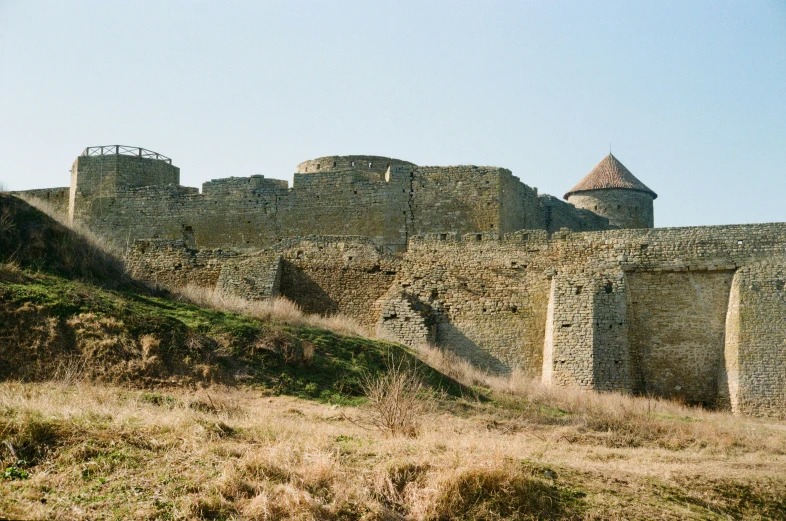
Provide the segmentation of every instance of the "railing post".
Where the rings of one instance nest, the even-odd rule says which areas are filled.
[[[115,148],[115,155],[119,155],[119,147],[120,149],[119,145],[116,145]]]

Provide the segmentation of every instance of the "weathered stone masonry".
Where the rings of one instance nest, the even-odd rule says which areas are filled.
[[[400,160],[376,156],[333,156],[311,160],[298,165],[292,188],[284,181],[255,176],[218,179],[204,183],[201,189],[179,186],[180,170],[169,162],[139,155],[112,153],[108,155],[81,155],[74,163],[67,211],[73,221],[84,225],[119,249],[138,239],[182,239],[195,248],[264,248],[288,237],[315,235],[364,236],[390,251],[404,251],[410,236],[435,231],[466,233],[488,231],[505,233],[524,228],[594,230],[609,228],[608,219],[547,196],[539,196],[537,190],[526,185],[504,168],[472,166],[424,167]],[[62,207],[62,189],[52,189],[43,194]],[[128,147],[92,147],[87,150],[122,150]]]
[[[125,245],[129,269],[138,277],[171,286],[196,284],[253,300],[284,295],[312,313],[351,315],[376,334],[414,346],[427,342],[455,352],[482,367],[502,373],[518,369],[552,384],[664,396],[750,414],[786,417],[786,224],[652,229],[654,194],[610,154],[566,196],[582,209],[531,189],[504,169],[488,167],[421,167],[402,161],[375,156],[330,156],[299,164],[293,185],[257,176],[216,180],[204,184],[202,191],[177,185],[179,171],[170,164],[149,166],[147,158],[116,159],[80,158],[75,165],[69,208],[73,216],[107,239]],[[125,166],[137,169],[107,182],[105,173]],[[63,188],[40,192],[56,204],[63,199]],[[609,220],[626,229],[610,229]]]

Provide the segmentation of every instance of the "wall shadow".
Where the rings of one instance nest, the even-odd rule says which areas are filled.
[[[326,315],[339,313],[339,304],[329,295],[301,268],[286,260],[282,260],[280,290],[280,295],[289,299],[301,306],[303,311],[310,314],[321,314]]]
[[[468,361],[473,365],[483,370],[498,374],[509,374],[512,368],[506,363],[491,354],[486,350],[470,339],[460,330],[453,324],[443,317],[437,320],[436,335],[436,345],[442,349],[455,353]]]

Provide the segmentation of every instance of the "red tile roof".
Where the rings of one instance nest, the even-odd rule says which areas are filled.
[[[564,198],[566,199],[571,195],[579,192],[603,189],[626,189],[644,192],[650,194],[653,198],[657,198],[657,194],[640,181],[615,157],[610,153],[594,167],[591,172],[584,177],[578,184],[565,194]]]

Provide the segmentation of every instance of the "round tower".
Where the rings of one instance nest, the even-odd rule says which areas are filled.
[[[609,219],[610,224],[622,228],[654,228],[653,201],[658,195],[640,181],[611,153],[601,161],[575,186],[563,197],[578,208],[586,209]]]

